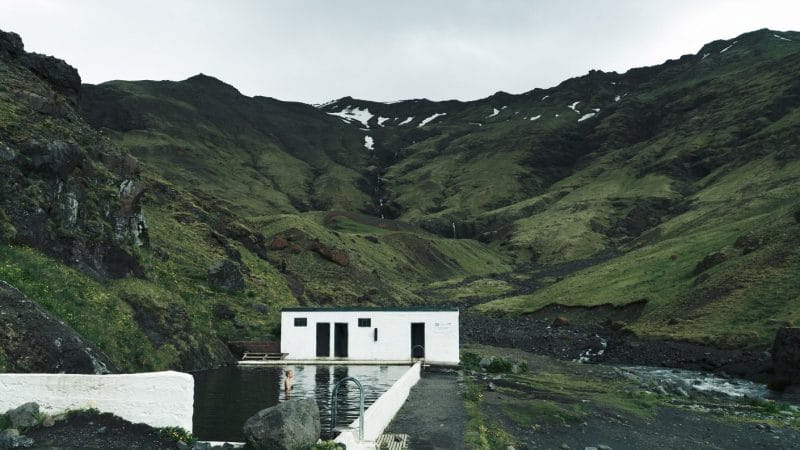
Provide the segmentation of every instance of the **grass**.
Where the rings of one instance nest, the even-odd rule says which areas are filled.
[[[800,167],[797,136],[796,71],[800,58],[797,48],[756,32],[722,55],[716,49],[706,61],[697,56],[624,74],[594,72],[549,89],[513,96],[501,93],[476,102],[415,102],[371,107],[401,117],[448,113],[423,128],[390,125],[360,130],[307,105],[240,96],[231,86],[202,75],[182,82],[111,82],[84,89],[80,114],[25,67],[0,60],[0,141],[18,149],[33,141],[66,140],[79,146],[84,163],[57,186],[83,193],[80,212],[88,218],[79,230],[48,222],[48,232],[104,242],[113,231],[105,216],[119,204],[114,190],[120,179],[109,161],[130,152],[141,160],[141,181],[151,189],[143,201],[152,246],[135,250],[147,276],[99,283],[37,251],[19,246],[0,246],[0,275],[93,341],[127,370],[177,368],[188,354],[220,356],[219,341],[277,334],[280,307],[295,305],[411,305],[437,301],[492,301],[479,307],[481,311],[523,314],[553,303],[577,306],[622,305],[646,298],[644,313],[626,328],[640,335],[692,340],[727,347],[765,350],[780,323],[800,323],[799,228],[793,216],[800,208]],[[0,241],[9,242],[22,231],[10,219],[19,204],[52,209],[54,178],[30,171],[24,155],[12,162],[0,202]],[[259,256],[229,236],[223,246],[214,235],[226,223],[236,223],[268,239],[297,230],[305,236],[301,252],[270,250]],[[207,267],[238,252],[245,269],[245,292],[225,294],[208,286]],[[537,276],[556,263],[566,265],[614,252],[618,257],[565,276]],[[346,253],[350,263],[341,267],[307,248],[314,242]],[[729,257],[697,278],[691,271],[707,255],[722,250]],[[746,232],[762,237],[764,245],[747,255],[732,245]],[[20,91],[49,99],[60,114],[41,113]],[[566,106],[576,101],[583,112],[599,107],[599,115],[582,123]],[[235,311],[236,321],[215,319],[211,310],[220,303]],[[634,232],[624,225],[636,210],[646,224]],[[515,283],[545,286],[526,295],[515,295]],[[479,442],[489,445],[488,424],[478,425]],[[376,138],[375,152],[362,147],[365,133]],[[382,200],[387,220],[370,217]],[[82,120],[112,127],[103,135]],[[511,405],[509,415],[534,413]],[[670,211],[647,206],[665,200]],[[286,276],[276,269],[284,259],[289,267]],[[547,378],[519,381],[549,384]],[[459,239],[450,239],[454,221]],[[254,314],[264,304],[269,313]]]
[[[465,374],[465,403],[469,420],[466,428],[465,439],[469,448],[504,448],[518,439],[530,439],[532,432],[543,432],[549,437],[575,432],[583,427],[603,427],[603,421],[615,418],[631,426],[646,426],[659,417],[659,412],[667,408],[676,409],[687,415],[710,415],[716,420],[739,424],[748,428],[758,423],[767,423],[777,428],[798,426],[798,413],[791,410],[787,404],[770,400],[696,396],[690,398],[668,395],[659,395],[646,391],[637,383],[624,378],[609,366],[580,364],[527,353],[519,350],[476,345],[462,346],[462,361],[467,365],[485,357],[498,357],[527,361],[530,371],[520,374],[507,374],[492,380],[497,386],[494,390],[486,388],[487,380],[478,375]]]
[[[662,224],[660,239],[609,261],[584,270],[529,295],[496,300],[480,307],[483,311],[530,312],[552,303],[589,306],[607,303],[622,305],[644,298],[649,300],[644,315],[630,328],[643,335],[662,336],[694,340],[729,347],[763,348],[769,345],[776,325],[769,325],[771,320],[794,322],[798,319],[795,306],[800,300],[800,285],[792,275],[798,266],[800,256],[790,242],[795,241],[799,232],[791,214],[797,207],[796,196],[800,189],[794,181],[800,167],[796,162],[778,169],[773,162],[762,160],[728,174],[696,195],[694,208]],[[692,273],[694,266],[707,255],[721,250],[730,255],[727,261],[706,271],[709,279],[699,285]],[[741,251],[732,247],[737,238],[750,231],[764,237],[767,243],[752,254],[741,255]],[[683,325],[667,326],[665,322],[670,316],[688,320]],[[745,193],[741,187],[747,184],[753,186]]]

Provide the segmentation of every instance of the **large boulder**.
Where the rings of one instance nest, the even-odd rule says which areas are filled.
[[[800,327],[786,327],[778,330],[773,346],[772,354],[773,364],[775,375],[775,384],[781,386],[796,385],[800,385]]]
[[[290,400],[260,411],[245,422],[243,429],[246,442],[249,446],[256,449],[284,450],[307,448],[316,443],[320,435],[320,418],[318,406],[313,399],[300,399],[298,400]]]
[[[10,423],[12,428],[29,428],[38,424],[39,406],[36,402],[28,402],[16,408],[8,410],[5,414],[6,417]]]
[[[215,288],[228,292],[238,292],[244,290],[245,286],[244,280],[239,265],[229,260],[223,260],[212,266],[208,271],[208,277],[210,285]]]

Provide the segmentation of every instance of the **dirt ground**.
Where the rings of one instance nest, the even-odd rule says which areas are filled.
[[[66,420],[56,421],[52,427],[42,427],[23,433],[34,440],[33,448],[42,449],[123,449],[173,450],[177,448],[175,441],[170,441],[158,435],[156,430],[144,424],[133,424],[109,413],[101,414],[83,412],[71,414]]]

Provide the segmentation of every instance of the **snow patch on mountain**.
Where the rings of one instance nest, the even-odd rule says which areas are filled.
[[[621,97],[620,95],[616,95],[614,99],[615,103],[616,102],[620,101]]]
[[[424,127],[427,124],[439,117],[442,116],[446,115],[448,113],[436,113],[431,116],[424,119],[418,126],[420,128]]]
[[[792,42],[792,40],[783,36],[781,36],[777,34],[773,34],[772,36],[781,40]]]
[[[576,109],[577,105],[581,102],[580,101],[576,101],[569,105],[568,104],[568,108],[572,110],[577,114],[580,114],[580,111]]]
[[[364,136],[364,147],[365,147],[370,150],[374,150],[374,139],[370,136],[366,135],[368,136]]]
[[[410,123],[414,118],[415,117],[411,116],[406,119],[398,124],[399,125],[404,125]]]
[[[499,109],[493,108],[493,112],[489,115],[488,114],[487,118],[490,118],[498,115],[500,111]]]
[[[384,122],[385,122],[390,119],[388,117],[384,117],[380,116],[377,118],[377,122],[379,126],[383,127]]]
[[[374,115],[370,113],[368,109],[362,109],[348,105],[347,107],[342,110],[338,112],[328,112],[328,114],[344,118],[349,120],[361,122],[365,128],[369,128],[368,122]]]
[[[591,112],[593,113],[588,113],[583,115],[583,116],[578,119],[578,122],[581,122],[588,119],[593,117],[598,113],[594,112]]]
[[[719,52],[720,54],[723,53],[727,51],[737,43],[739,41],[734,41],[733,43],[728,46],[724,48]]]
[[[335,99],[322,103],[312,105],[316,108],[321,109],[327,106],[332,105],[338,102],[339,99]]]
[[[540,119],[542,117],[541,114],[539,115],[534,116],[529,119],[530,121],[534,121]]]

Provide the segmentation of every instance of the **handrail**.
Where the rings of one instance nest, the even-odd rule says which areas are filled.
[[[359,389],[360,396],[359,405],[359,440],[363,440],[364,430],[364,389],[362,384],[356,378],[350,377],[345,377],[335,384],[331,398],[331,416],[330,435],[333,436],[334,430],[336,423],[338,409],[336,400],[337,400],[339,386],[348,381],[354,381]]]
[[[416,358],[420,359],[424,359],[425,357],[425,350],[424,346],[417,344],[412,347],[411,354],[411,358],[412,360]],[[418,348],[419,347],[422,351],[422,356],[420,357],[414,357],[414,352],[416,348]]]

